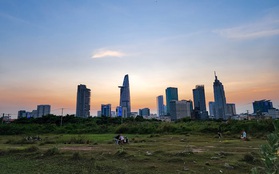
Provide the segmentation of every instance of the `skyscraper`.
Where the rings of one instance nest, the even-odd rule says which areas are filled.
[[[157,97],[157,115],[160,117],[165,115],[164,109],[163,96],[164,95],[161,95]]]
[[[120,105],[122,108],[122,110],[127,110],[127,116],[130,117],[131,113],[131,107],[130,94],[129,83],[129,79],[128,75],[129,74],[125,75],[124,79],[123,84],[122,86],[119,86],[120,90]]]
[[[214,100],[215,112],[216,114],[214,115],[215,119],[221,119],[226,120],[228,119],[226,113],[226,100],[224,88],[222,84],[217,78],[216,73],[215,75],[215,80],[213,84],[214,92]]]
[[[51,106],[49,105],[38,105],[37,108],[37,117],[41,117],[47,115],[51,114],[50,113]]]
[[[76,117],[79,117],[86,118],[90,116],[90,98],[91,90],[87,88],[86,89],[86,85],[80,84],[79,86],[78,84],[77,95],[76,114]]]
[[[193,89],[194,108],[195,110],[198,114],[198,119],[202,119],[203,120],[208,119],[208,112],[206,110],[206,106],[205,95],[204,86],[202,85],[197,85],[195,89]]]
[[[175,100],[173,101],[178,101],[178,89],[174,87],[168,87],[166,90],[166,99],[167,111],[167,115],[170,115],[170,101]]]

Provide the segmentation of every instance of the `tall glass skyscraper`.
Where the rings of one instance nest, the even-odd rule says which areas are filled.
[[[164,109],[163,96],[164,95],[161,95],[157,97],[157,115],[160,117],[165,115]]]
[[[178,89],[174,87],[168,87],[166,90],[166,99],[167,111],[167,115],[170,115],[170,101],[171,101],[173,100],[178,101]]]
[[[129,79],[128,75],[129,74],[125,75],[124,79],[123,84],[122,86],[119,86],[120,90],[120,105],[122,108],[123,109],[127,108],[127,116],[130,117],[131,113],[131,105],[130,96],[129,83]]]
[[[205,94],[204,85],[197,85],[195,89],[193,89],[194,108],[198,113],[198,117],[200,117],[197,119],[203,119],[201,120],[208,119],[208,112],[206,110],[206,105]]]
[[[215,119],[221,119],[226,120],[228,119],[226,113],[226,100],[224,88],[222,84],[217,78],[216,73],[215,75],[215,80],[213,84],[214,92],[214,100],[215,112],[215,116],[214,114]]]
[[[86,118],[90,116],[90,98],[91,90],[85,87],[87,86],[85,85],[79,84],[81,85],[78,85],[77,93],[77,97],[76,112],[76,117],[79,117]]]

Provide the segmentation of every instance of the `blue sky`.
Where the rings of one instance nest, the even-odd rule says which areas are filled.
[[[188,0],[102,0],[97,1],[91,0],[72,1],[40,0],[0,0],[0,96],[0,113],[9,113],[16,115],[18,110],[24,109],[29,110],[35,109],[37,104],[51,104],[54,113],[64,106],[66,113],[75,113],[76,90],[78,83],[86,84],[92,91],[91,112],[93,116],[102,104],[111,103],[115,108],[119,103],[119,90],[116,86],[121,85],[125,74],[129,74],[130,78],[132,105],[132,110],[137,112],[139,108],[150,107],[152,111],[156,112],[156,96],[165,94],[165,89],[170,86],[178,87],[179,99],[192,99],[192,89],[198,84],[205,84],[207,103],[213,100],[213,92],[214,70],[225,87],[228,102],[236,103],[238,113],[248,110],[252,113],[252,104],[253,100],[272,99],[275,108],[279,106],[279,45],[279,2],[275,0],[248,0],[244,1],[230,0],[225,1],[211,0],[196,1]]]

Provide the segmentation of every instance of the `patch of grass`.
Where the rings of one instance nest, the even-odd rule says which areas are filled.
[[[51,156],[56,155],[60,153],[58,148],[56,147],[51,147],[53,148],[49,148],[44,154],[46,156]]]
[[[29,147],[28,147],[24,150],[27,152],[36,152],[40,149],[36,146],[34,145]]]
[[[8,140],[20,140],[23,136],[0,136],[0,163],[1,173],[26,173],[30,174],[43,172],[44,173],[92,173],[96,174],[111,173],[154,173],[158,174],[187,173],[220,173],[220,169],[224,173],[232,174],[233,173],[250,173],[250,169],[256,166],[261,166],[262,164],[256,161],[259,157],[257,155],[259,146],[265,140],[255,138],[250,141],[241,141],[230,136],[224,136],[222,143],[215,139],[213,134],[191,134],[186,135],[167,134],[151,135],[128,135],[130,140],[130,144],[121,146],[111,143],[114,136],[113,134],[83,135],[42,135],[42,147],[38,145],[20,144],[4,144]],[[254,162],[249,162],[246,153],[254,157]],[[44,144],[44,142],[54,142],[55,147],[51,144]],[[90,140],[89,145],[83,140]],[[70,141],[74,142],[70,144],[64,142]],[[218,159],[210,159],[215,156]],[[187,141],[180,140],[187,138]]]
[[[74,152],[71,159],[74,160],[78,160],[82,159],[81,154],[78,152]]]

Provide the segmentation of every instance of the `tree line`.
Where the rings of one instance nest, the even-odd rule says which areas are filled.
[[[108,133],[143,134],[176,134],[199,133],[217,134],[217,132],[221,132],[226,135],[231,135],[238,134],[243,130],[247,131],[247,134],[259,136],[268,134],[274,131],[274,127],[273,124],[279,126],[279,120],[264,119],[262,120],[244,120],[240,121],[236,120],[230,120],[226,121],[218,120],[213,120],[201,121],[188,118],[181,119],[175,122],[166,122],[155,119],[145,119],[141,116],[125,118],[117,117],[98,117],[80,118],[73,115],[66,115],[61,120],[61,116],[52,115],[49,115],[38,118],[21,118],[7,124],[0,124],[0,135],[34,134],[44,134],[48,133],[61,134],[93,134]]]

